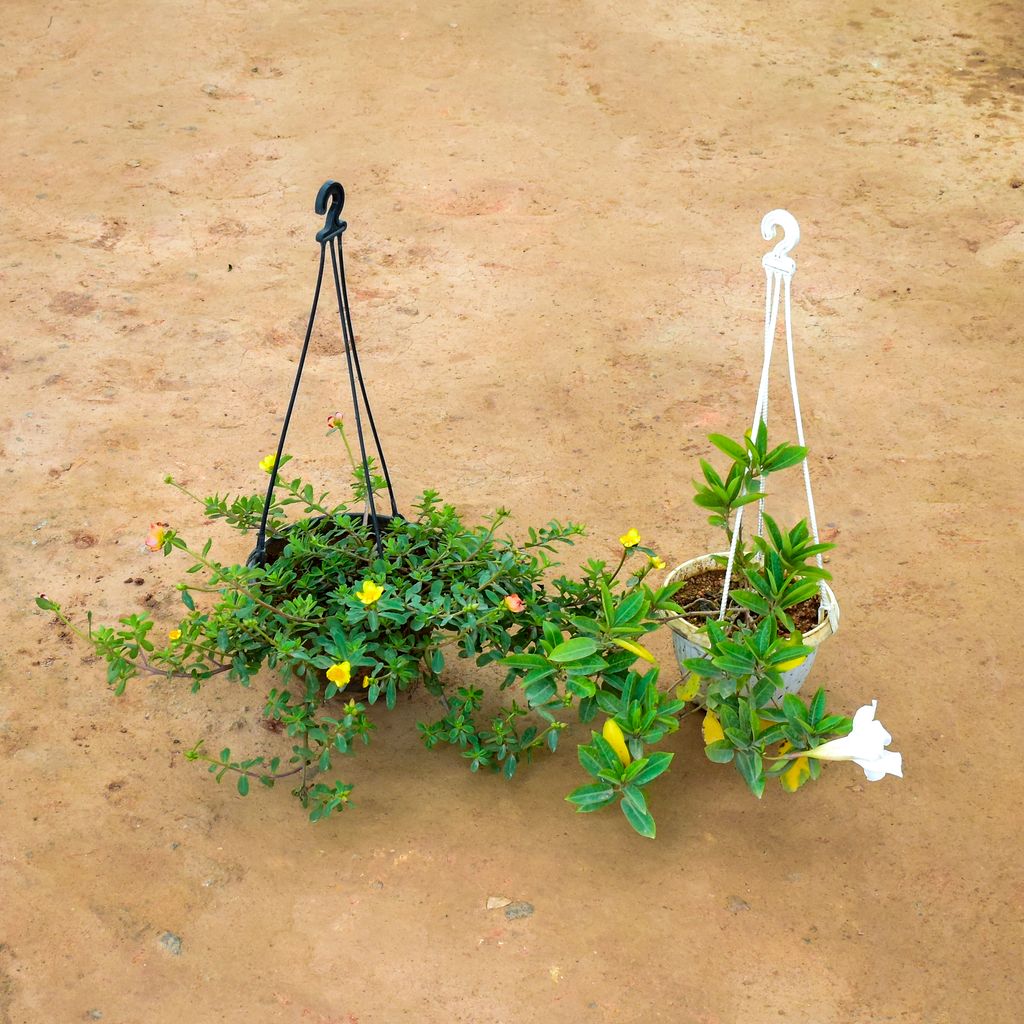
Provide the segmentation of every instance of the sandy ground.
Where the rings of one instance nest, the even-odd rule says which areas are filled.
[[[399,1022],[978,1024],[1019,1019],[1022,992],[1019,619],[1024,198],[1022,8],[1016,3],[771,1],[382,4],[237,0],[61,3],[4,0],[2,14],[2,386],[4,640],[0,705],[0,1022],[385,1024]],[[733,772],[705,762],[692,720],[672,741],[675,769],[657,788],[658,841],[635,838],[616,814],[574,818],[562,797],[581,777],[571,752],[545,760],[510,783],[472,776],[454,753],[426,753],[415,738],[417,699],[379,717],[377,743],[350,765],[359,807],[314,828],[284,789],[242,800],[179,757],[183,744],[260,743],[259,695],[224,683],[194,698],[174,684],[141,680],[116,701],[80,648],[67,646],[30,600],[40,590],[101,620],[148,606],[164,628],[176,613],[176,565],[140,546],[152,518],[202,538],[199,510],[160,482],[169,471],[200,492],[253,489],[278,427],[315,270],[313,195],[328,176],[345,183],[354,319],[401,500],[431,485],[475,515],[508,502],[520,524],[570,516],[592,525],[580,555],[606,555],[633,525],[673,564],[707,549],[712,537],[691,505],[689,480],[708,431],[741,432],[751,417],[762,308],[760,215],[784,205],[802,222],[794,317],[820,517],[840,545],[832,560],[844,623],[814,670],[847,712],[874,696],[905,757],[906,778],[868,786],[852,766],[789,798],[775,788],[758,804]],[[330,317],[317,339],[290,449],[325,483],[341,475],[321,428],[344,382]],[[483,907],[492,894],[532,903],[534,915],[514,922]]]

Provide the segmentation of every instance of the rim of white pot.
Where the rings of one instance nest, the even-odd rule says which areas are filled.
[[[803,644],[812,647],[818,646],[838,630],[839,622],[839,606],[835,595],[826,582],[822,585],[822,605],[825,611],[825,619],[803,635]],[[665,585],[688,579],[701,572],[713,569],[720,569],[721,565],[715,559],[716,555],[728,557],[728,552],[705,554],[682,563],[670,571],[665,580]],[[682,618],[670,618],[667,623],[674,632],[705,648],[709,647],[709,641],[704,627],[695,625]]]

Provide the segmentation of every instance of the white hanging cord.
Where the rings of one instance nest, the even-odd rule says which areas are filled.
[[[805,438],[799,401],[795,364],[791,312],[791,278],[785,280],[785,316],[787,351],[790,386],[792,397],[798,444],[805,447]],[[811,531],[816,545],[820,542],[810,478],[808,460],[805,455],[802,465]],[[819,568],[823,568],[822,554],[818,553],[815,558]],[[823,596],[826,594],[824,581],[819,581],[819,588]]]
[[[799,222],[787,211],[779,209],[765,215],[761,223],[762,237],[770,242],[780,226],[783,230],[783,238],[762,260],[766,275],[764,357],[751,435],[755,441],[761,422],[767,427],[769,371],[778,319],[780,291],[784,290],[784,314],[790,386],[799,446],[804,447],[805,441],[796,380],[791,308],[791,282],[797,266],[789,253],[800,240]],[[726,611],[745,505],[737,509],[718,618],[723,619]],[[805,455],[802,465],[810,524],[815,543],[820,543],[810,479],[808,461]],[[765,498],[758,500],[757,535],[762,536]],[[822,597],[827,596],[824,581],[819,581]],[[764,491],[764,476],[759,478],[759,490]],[[817,566],[822,567],[822,558],[820,554],[816,555]]]
[[[781,280],[781,274],[766,267],[766,310],[764,334],[764,357],[750,438],[756,441],[760,424],[767,415],[769,372],[777,326]],[[721,602],[719,618],[724,618],[742,523],[745,506],[741,506],[736,513]],[[759,502],[759,536],[763,507]]]

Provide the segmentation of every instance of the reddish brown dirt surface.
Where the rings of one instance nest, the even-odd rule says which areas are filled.
[[[6,1],[0,66],[4,207],[0,420],[4,481],[2,572],[7,611],[0,698],[0,1022],[210,1023],[568,1022],[706,1024],[987,1024],[1018,1019],[1022,996],[1019,742],[1022,406],[1024,16],[1016,2],[863,1],[405,4],[216,0],[153,4]],[[511,503],[519,523],[575,517],[593,528],[579,555],[613,556],[618,534],[634,525],[672,566],[714,542],[688,485],[709,430],[739,434],[750,422],[762,327],[761,214],[785,205],[803,226],[794,308],[808,440],[843,620],[814,671],[846,712],[873,697],[905,758],[906,779],[867,784],[856,766],[837,766],[792,798],[774,787],[757,803],[733,771],[705,761],[693,719],[668,743],[677,760],[654,792],[659,839],[638,839],[616,813],[574,817],[562,797],[581,777],[571,749],[508,782],[471,775],[456,754],[424,752],[414,736],[420,694],[380,720],[375,744],[350,764],[358,807],[313,828],[284,789],[240,799],[179,756],[200,735],[215,748],[275,742],[257,726],[261,695],[221,682],[197,697],[167,681],[137,681],[120,701],[105,693],[101,669],[30,603],[39,590],[103,621],[145,607],[168,629],[179,607],[170,587],[182,567],[141,547],[149,521],[162,518],[201,539],[198,509],[160,482],[169,471],[198,491],[253,489],[276,435],[316,266],[312,196],[327,176],[347,185],[351,292],[365,366],[403,501],[430,485],[474,515]],[[343,395],[340,347],[328,316],[316,338],[290,450],[326,483],[341,475],[321,424]],[[513,921],[484,907],[490,895],[530,901],[534,915]],[[789,428],[780,376],[775,418]],[[229,538],[220,555],[244,557],[247,547]],[[668,632],[651,641],[670,666]]]

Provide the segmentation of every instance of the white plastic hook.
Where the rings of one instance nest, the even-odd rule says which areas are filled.
[[[800,242],[800,227],[794,216],[784,209],[776,209],[766,214],[761,220],[761,232],[764,239],[771,242],[780,227],[783,231],[783,237],[762,260],[763,266],[767,269],[778,271],[791,277],[795,273],[796,267],[795,261],[787,254]]]

